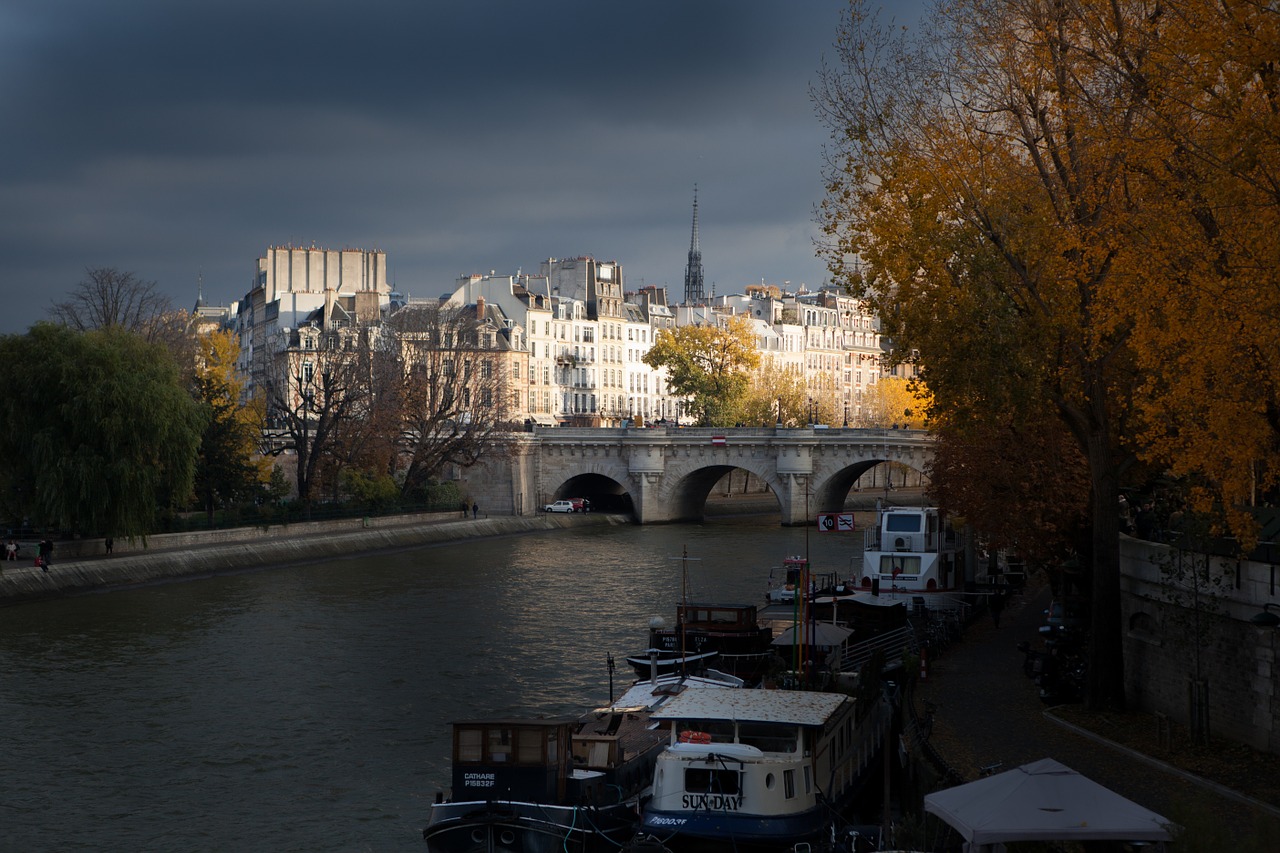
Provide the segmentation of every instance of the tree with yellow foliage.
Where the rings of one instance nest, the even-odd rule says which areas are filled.
[[[700,424],[707,426],[730,426],[741,420],[740,409],[750,381],[750,371],[757,367],[760,359],[750,321],[742,316],[732,316],[721,325],[688,325],[660,331],[644,360],[650,367],[667,369],[669,387],[676,395],[689,398],[687,409]]]
[[[262,405],[254,400],[246,405],[241,402],[244,383],[236,369],[238,340],[231,331],[218,331],[201,337],[198,342],[199,354],[194,375],[194,394],[207,416],[196,460],[195,493],[211,521],[218,506],[233,503],[252,494],[269,478],[270,468],[268,461],[257,456],[262,426]]]
[[[900,353],[918,353],[943,439],[1000,446],[1011,434],[1040,436],[1040,459],[1053,458],[1057,441],[1037,410],[1052,412],[1074,441],[1088,481],[1094,629],[1087,701],[1094,707],[1123,704],[1119,603],[1117,493],[1120,471],[1137,459],[1191,481],[1196,509],[1221,511],[1217,526],[1248,541],[1252,528],[1242,508],[1280,478],[1280,351],[1273,332],[1280,306],[1280,116],[1280,16],[1262,0],[1189,0],[1173,5],[1131,0],[959,0],[935,5],[917,37],[879,24],[855,1],[838,42],[839,62],[826,70],[819,98],[833,132],[832,169],[823,216],[832,273],[872,301]]]
[[[930,404],[930,394],[919,382],[914,384],[903,378],[895,376],[886,376],[881,378],[863,394],[863,426],[883,428],[926,429],[928,425],[928,412]]]
[[[785,428],[797,426],[801,421],[806,403],[806,394],[803,372],[793,365],[783,365],[773,357],[764,357],[756,369],[750,375],[749,384],[740,408],[740,419],[748,425],[774,426],[780,422]]]
[[[839,42],[841,65],[827,70],[822,100],[838,146],[823,211],[831,272],[872,303],[899,351],[917,353],[938,410],[962,409],[991,395],[982,386],[1009,351],[1018,371],[1001,370],[999,393],[1042,397],[1062,419],[1086,461],[1092,498],[1093,644],[1088,695],[1093,707],[1124,705],[1123,663],[1111,651],[1120,646],[1117,501],[1119,464],[1125,455],[1120,433],[1132,380],[1128,347],[1133,325],[1132,283],[1117,273],[1133,201],[1126,193],[1128,139],[1135,127],[1144,94],[1114,83],[1114,72],[1096,57],[1114,52],[1083,20],[1080,5],[1042,0],[960,0],[935,7],[918,41],[878,25],[856,1]]]
[[[1143,199],[1132,224],[1133,250],[1123,266],[1144,309],[1134,318],[1133,349],[1144,376],[1137,397],[1139,441],[1144,458],[1191,482],[1192,509],[1216,518],[1218,531],[1228,530],[1250,545],[1256,529],[1246,507],[1276,494],[1280,481],[1280,346],[1276,345],[1276,323],[1280,316],[1280,68],[1280,18],[1274,5],[1260,0],[1189,1],[1148,8],[1123,63],[1117,63],[1117,79],[1146,93],[1143,115],[1145,126],[1131,187]]]

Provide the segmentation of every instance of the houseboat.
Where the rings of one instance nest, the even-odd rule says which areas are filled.
[[[889,732],[891,712],[887,700],[879,699],[867,708],[843,693],[779,690],[687,691],[656,710],[652,718],[669,726],[670,742],[657,758],[652,795],[644,807],[640,830],[660,839],[673,850],[707,850],[713,847],[787,849],[793,844],[827,837],[831,823],[847,811],[869,777]]]
[[[875,589],[880,595],[943,593],[965,592],[966,584],[986,580],[973,574],[976,567],[965,567],[965,535],[949,523],[938,508],[927,507],[887,507],[880,510],[877,525],[866,530],[861,573],[859,584],[864,591]]]
[[[758,609],[755,605],[683,603],[677,606],[676,624],[670,627],[658,619],[650,624],[648,651],[626,658],[640,678],[650,675],[655,655],[660,673],[675,671],[685,662],[692,663],[711,655],[706,662],[717,669],[742,678],[750,684],[759,682],[771,662],[773,629],[759,621]]]
[[[670,676],[631,685],[616,702],[578,717],[463,720],[452,723],[452,796],[438,796],[422,834],[431,853],[510,853],[615,851],[634,835],[640,813],[639,800],[651,786],[656,757],[669,741],[666,731],[650,720],[652,710],[685,693],[742,688],[742,680],[718,673],[710,677]]]
[[[771,569],[765,595],[767,604],[790,604],[795,602],[798,592],[806,592],[809,600],[819,597],[843,597],[855,594],[858,590],[851,582],[847,583],[836,573],[816,573],[811,570],[808,558],[801,556],[791,556],[784,558],[781,568]]]

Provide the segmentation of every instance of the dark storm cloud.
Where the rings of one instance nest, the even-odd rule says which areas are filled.
[[[534,268],[541,258],[588,253],[621,261],[630,281],[679,285],[688,244],[693,183],[698,183],[706,275],[725,293],[759,280],[819,283],[823,273],[812,249],[812,208],[821,197],[820,148],[825,136],[809,103],[808,86],[834,38],[841,5],[835,0],[807,2],[395,2],[123,2],[30,0],[0,8],[0,107],[8,128],[0,144],[0,293],[9,307],[0,331],[18,331],[37,319],[93,266],[116,266],[157,281],[180,305],[192,302],[200,274],[208,300],[225,303],[245,293],[257,255],[269,245],[287,243],[384,249],[398,286],[417,295],[439,294],[462,272]]]

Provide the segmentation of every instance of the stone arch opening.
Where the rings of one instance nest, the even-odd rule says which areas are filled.
[[[548,495],[545,504],[561,499],[584,498],[591,502],[591,511],[629,514],[634,515],[634,507],[632,497],[622,484],[610,477],[596,473],[583,473],[571,477],[559,485],[552,494]]]
[[[851,464],[832,473],[826,479],[815,482],[813,494],[814,512],[837,512],[852,505],[873,504],[878,500],[895,503],[908,494],[910,502],[917,503],[928,483],[928,478],[918,468],[897,460],[867,459]]]
[[[671,521],[701,521],[706,517],[708,504],[715,503],[715,515],[734,514],[734,503],[732,494],[724,501],[713,498],[713,492],[722,493],[726,479],[737,475],[743,477],[748,489],[745,499],[740,499],[738,511],[744,513],[778,512],[781,517],[782,504],[777,492],[776,483],[759,472],[738,465],[710,464],[685,473],[673,486],[667,499]]]

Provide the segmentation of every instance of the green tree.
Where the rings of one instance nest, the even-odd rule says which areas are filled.
[[[750,382],[750,372],[758,366],[760,358],[750,323],[745,317],[734,316],[721,325],[713,326],[693,325],[661,330],[644,360],[651,368],[667,370],[669,388],[677,395],[689,398],[688,410],[703,426],[730,426],[740,420],[741,406]]]
[[[181,385],[179,371],[166,350],[131,333],[112,328],[82,333],[41,322],[24,335],[0,337],[0,386],[7,390],[0,400],[0,455],[7,463],[0,471],[0,498],[8,512],[23,514],[72,532],[132,537],[149,533],[158,508],[187,501],[191,493],[197,449],[204,421],[200,408]]]

